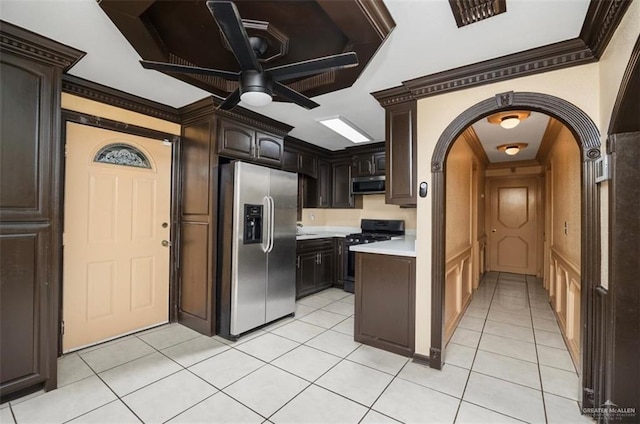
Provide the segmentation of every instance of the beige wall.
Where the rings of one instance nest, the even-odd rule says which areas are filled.
[[[377,194],[375,195],[362,195],[363,199],[363,205],[362,209],[303,209],[302,222],[304,226],[331,226],[360,227],[360,219],[389,219],[404,220],[406,229],[412,230],[416,229],[416,208],[401,208],[398,206],[385,204],[385,198],[384,194]]]
[[[435,145],[446,127],[460,114],[473,105],[498,93],[509,91],[526,91],[550,94],[571,102],[589,115],[601,132],[601,140],[604,141],[610,117],[624,70],[628,62],[632,48],[640,32],[640,2],[632,2],[620,25],[599,62],[557,71],[525,77],[418,100],[418,181],[431,181],[430,163]],[[418,199],[417,212],[417,252],[418,256],[416,275],[416,353],[428,356],[430,344],[431,284],[432,197]],[[606,204],[602,201],[601,208],[603,250],[602,257],[607,258]],[[607,183],[602,185],[601,198],[607,199]],[[606,277],[606,266],[603,266],[603,277]]]
[[[428,181],[432,185],[430,166],[431,160],[436,143],[447,126],[461,113],[475,104],[499,93],[513,90],[544,93],[562,98],[572,103],[587,113],[597,125],[600,121],[599,108],[599,93],[597,89],[599,82],[599,70],[598,63],[587,65],[526,77],[418,100],[418,181]],[[431,315],[431,285],[432,195],[418,199],[417,214],[417,252],[418,256],[416,274],[417,285],[416,290],[416,354],[429,355]]]
[[[581,263],[580,251],[581,217],[581,160],[579,146],[569,129],[563,126],[547,158],[547,162],[551,167],[552,173],[551,190],[551,222],[550,247],[558,250],[568,259],[574,262],[579,270]],[[566,235],[564,229],[565,221],[568,229]]]
[[[180,135],[180,124],[166,121],[145,115],[76,96],[63,92],[61,100],[62,109],[74,111],[109,119],[176,135]]]

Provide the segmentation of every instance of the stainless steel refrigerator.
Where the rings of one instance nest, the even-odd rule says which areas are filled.
[[[237,161],[221,166],[220,178],[219,221],[218,294],[218,334],[233,339],[248,331],[295,312],[295,285],[297,182],[297,174]]]

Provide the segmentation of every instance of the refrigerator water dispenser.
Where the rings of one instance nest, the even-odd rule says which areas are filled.
[[[254,244],[262,242],[263,214],[263,205],[245,204],[244,207],[244,237],[243,244]]]

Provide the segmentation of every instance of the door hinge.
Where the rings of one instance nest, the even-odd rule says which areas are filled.
[[[60,331],[61,335],[64,335],[65,333],[65,323],[63,319],[61,322]]]
[[[66,244],[66,233],[63,233],[62,236],[62,246],[65,246]]]

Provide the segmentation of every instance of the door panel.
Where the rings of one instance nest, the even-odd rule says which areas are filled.
[[[263,250],[263,245],[266,245],[268,227],[265,222],[268,216],[267,211],[266,197],[269,189],[269,169],[262,167],[242,162],[236,162],[234,172],[234,217],[232,259],[234,265],[232,269],[231,300],[231,320],[230,331],[232,335],[238,335],[265,323],[265,302],[267,267],[267,256]],[[244,244],[244,210],[245,204],[262,205],[263,209],[262,220],[262,243]]]
[[[274,170],[270,170],[270,189],[269,193],[274,202],[274,237],[272,250],[268,255],[268,262],[266,322],[270,321],[295,312],[295,294],[296,286],[295,282],[296,274],[295,268],[296,254],[296,234],[297,174]]]
[[[159,141],[71,123],[67,123],[67,152],[65,186],[65,231],[63,286],[63,313],[65,328],[63,339],[63,351],[72,350],[168,321],[169,301],[169,248],[162,245],[163,240],[170,240],[170,227],[162,225],[170,221],[171,148]]]
[[[492,271],[497,271],[530,274],[536,274],[538,270],[537,240],[538,224],[537,202],[538,196],[538,182],[536,178],[511,178],[507,179],[491,179],[490,184],[490,200],[489,223],[491,231],[489,236],[490,258],[490,266]]]

